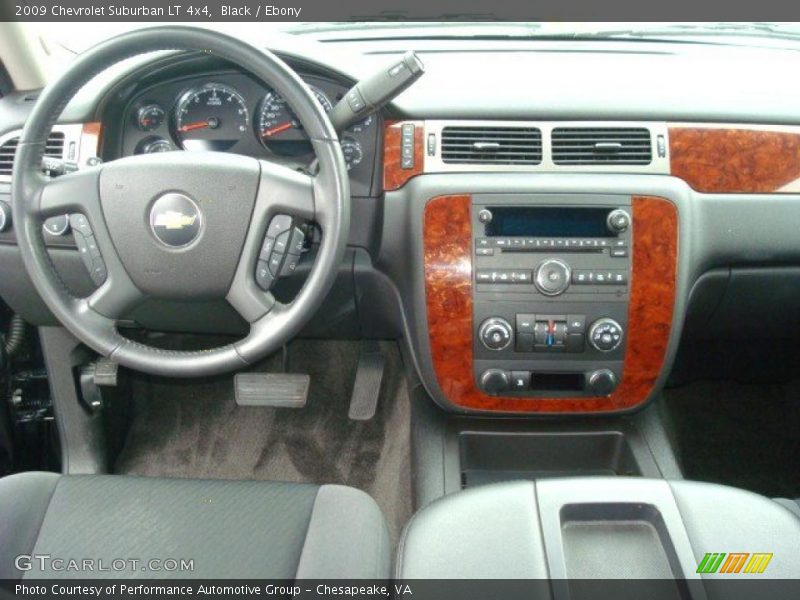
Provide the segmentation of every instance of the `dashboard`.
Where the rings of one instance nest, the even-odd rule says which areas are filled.
[[[209,69],[199,74],[192,68],[193,74],[167,75],[129,95],[122,115],[118,149],[113,157],[173,151],[214,151],[235,153],[278,162],[301,169],[308,168],[315,158],[307,135],[291,108],[278,92],[247,74],[232,70]],[[340,139],[354,195],[370,195],[380,129],[379,115],[371,115],[342,132]],[[347,83],[309,74],[301,75],[325,110],[329,111],[337,104],[349,87]]]
[[[440,404],[458,412],[563,414],[624,412],[639,407],[665,384],[681,337],[722,339],[776,338],[800,332],[796,300],[800,278],[797,224],[800,220],[800,86],[772,73],[796,64],[796,52],[648,44],[576,44],[515,45],[463,43],[441,48],[428,41],[428,52],[418,47],[427,74],[383,111],[342,134],[353,196],[350,236],[339,279],[319,318],[303,335],[406,339],[420,381]],[[291,110],[271,88],[243,71],[202,55],[143,58],[68,108],[61,125],[65,157],[75,143],[82,166],[95,149],[103,161],[141,153],[213,149],[309,168],[315,157]],[[357,60],[337,56],[334,43],[310,52],[281,52],[327,110],[359,79],[408,49],[408,40],[393,48],[367,43]],[[131,324],[157,331],[239,334],[241,326],[225,304],[170,306],[153,302],[130,316]],[[12,227],[0,234],[0,296],[33,323],[54,323],[31,289],[15,246]],[[44,235],[63,278],[78,296],[92,289],[68,233]],[[0,99],[0,145],[18,133],[30,108],[22,95]],[[625,210],[630,222],[622,234],[606,231],[610,214]],[[294,278],[282,281],[291,293],[302,286],[302,261]],[[603,334],[619,335],[620,345],[603,349]],[[736,62],[748,77],[731,77],[723,71]],[[480,221],[481,210],[489,210],[496,221]],[[549,291],[547,279],[564,287]]]

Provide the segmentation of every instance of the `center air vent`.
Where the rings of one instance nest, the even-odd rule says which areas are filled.
[[[441,152],[441,160],[446,163],[501,165],[536,165],[542,162],[542,138],[540,129],[529,127],[477,127],[449,126],[442,129]]]
[[[568,128],[562,127],[552,129],[552,160],[555,165],[649,165],[652,160],[651,133],[648,128]]]
[[[0,175],[5,175],[10,176],[12,172],[14,159],[19,139],[17,136],[6,141],[0,148]],[[58,132],[52,132],[47,140],[45,152],[45,156],[57,158],[62,158],[64,153],[64,143],[65,137],[64,133]]]

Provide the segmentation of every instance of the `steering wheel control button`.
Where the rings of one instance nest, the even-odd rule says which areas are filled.
[[[267,291],[270,289],[274,280],[274,276],[271,274],[266,261],[259,260],[256,269],[256,283],[262,290]]]
[[[78,232],[84,235],[93,235],[93,232],[89,223],[88,219],[82,214],[72,214],[70,217],[70,225],[74,232]]]
[[[589,333],[589,341],[594,348],[602,352],[609,352],[614,350],[621,344],[623,333],[622,327],[615,320],[608,318],[601,318],[594,322],[590,328]]]
[[[279,275],[281,266],[283,260],[284,254],[273,251],[268,261],[268,267],[271,274],[276,277]]]
[[[259,256],[259,261],[267,261],[274,247],[275,240],[273,238],[265,237]]]
[[[486,319],[479,328],[479,338],[482,344],[489,350],[498,351],[505,349],[509,346],[513,338],[513,330],[510,324],[504,319],[497,317]]]
[[[285,277],[291,275],[295,271],[299,261],[299,255],[293,254],[286,254],[286,258],[282,266],[280,273],[280,277]]]
[[[202,225],[202,214],[198,205],[189,197],[180,193],[170,192],[157,199],[150,210],[150,224],[152,232],[159,241],[170,248],[183,248],[194,242],[199,236]]]
[[[571,273],[569,265],[560,259],[549,259],[544,261],[537,267],[534,282],[538,290],[543,294],[550,296],[558,295],[566,291],[570,283],[570,275]]]
[[[102,285],[105,281],[107,277],[107,269],[102,257],[98,257],[93,260],[92,267],[90,271],[90,275],[94,283],[98,286]]]
[[[288,215],[276,215],[271,221],[267,230],[266,237],[273,238],[277,238],[282,233],[289,230],[292,225],[292,217]]]
[[[274,246],[274,251],[282,254],[286,252],[289,242],[290,231],[287,230],[277,236]]]
[[[43,228],[45,232],[53,236],[61,236],[67,233],[69,229],[69,215],[62,215],[60,216],[48,218],[44,223]]]
[[[305,242],[305,235],[303,231],[298,227],[294,227],[289,243],[289,248],[288,250],[289,254],[295,255],[299,256],[302,252]]]

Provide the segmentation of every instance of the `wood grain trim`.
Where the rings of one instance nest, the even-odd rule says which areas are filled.
[[[422,173],[424,168],[424,121],[400,121],[396,122],[386,121],[384,130],[383,191],[396,190],[403,186],[409,179]],[[401,164],[401,134],[402,124],[415,124],[414,149],[414,167],[410,169],[402,169]]]
[[[753,128],[746,127],[694,126],[669,125],[669,137],[671,174],[686,181],[696,191],[711,193],[796,193],[800,188],[800,131],[796,128],[784,130],[775,127]]]
[[[427,203],[424,214],[423,236],[427,315],[432,362],[439,385],[447,399],[454,405],[467,409],[523,413],[598,413],[630,409],[644,402],[652,390],[665,360],[673,316],[678,247],[678,214],[675,205],[661,197],[633,197],[633,263],[628,321],[627,348],[622,381],[614,393],[606,397],[527,399],[489,396],[478,389],[473,380],[472,322],[472,270],[471,199],[469,195],[436,196]]]
[[[78,159],[81,163],[85,163],[88,158],[99,156],[100,148],[100,140],[102,132],[102,124],[99,122],[84,123],[82,128],[79,145],[79,154]]]

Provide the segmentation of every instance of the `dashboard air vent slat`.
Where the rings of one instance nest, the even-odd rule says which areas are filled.
[[[0,175],[5,175],[10,176],[12,172],[14,160],[19,139],[17,136],[6,141],[0,148]],[[57,158],[63,158],[65,138],[64,133],[60,132],[52,132],[47,140],[45,150],[45,156]]]
[[[453,126],[442,129],[441,152],[442,161],[446,163],[503,165],[533,165],[540,164],[542,159],[542,138],[540,129],[532,127],[510,127]]]
[[[646,128],[565,128],[553,128],[552,135],[552,159],[555,165],[646,165],[652,163],[652,144],[650,131]]]

